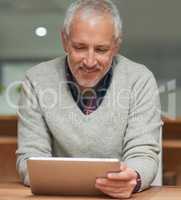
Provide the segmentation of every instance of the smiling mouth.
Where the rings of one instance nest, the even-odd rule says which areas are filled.
[[[97,67],[96,69],[91,69],[81,68],[82,71],[89,74],[89,73],[93,73],[98,72],[98,71]]]

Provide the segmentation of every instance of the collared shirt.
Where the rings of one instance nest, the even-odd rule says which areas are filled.
[[[68,81],[68,86],[71,92],[73,98],[83,113],[87,115],[91,113],[97,109],[101,104],[106,94],[108,88],[109,88],[112,78],[113,71],[111,67],[104,77],[103,77],[95,87],[90,89],[89,92],[89,93],[93,93],[90,95],[86,95],[86,90],[84,94],[82,94],[77,83],[70,70],[68,65],[67,58],[65,67],[66,77]]]

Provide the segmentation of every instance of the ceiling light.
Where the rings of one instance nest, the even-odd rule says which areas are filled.
[[[35,30],[35,34],[39,37],[43,37],[47,35],[47,28],[43,27],[37,27]]]

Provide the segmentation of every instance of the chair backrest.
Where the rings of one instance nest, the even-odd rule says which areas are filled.
[[[159,161],[159,166],[157,174],[154,180],[151,185],[154,186],[162,186],[162,127],[160,130],[160,146]]]

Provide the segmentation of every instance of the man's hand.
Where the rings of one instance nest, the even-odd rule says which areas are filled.
[[[112,197],[121,199],[122,198],[127,198],[131,197],[131,195],[137,183],[136,181],[137,177],[137,173],[133,169],[129,168],[123,163],[121,163],[120,168],[120,172],[116,173],[109,173],[107,176],[107,178],[97,178],[96,181],[96,185],[95,183],[96,188],[100,189],[102,192]]]

